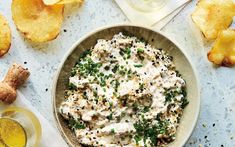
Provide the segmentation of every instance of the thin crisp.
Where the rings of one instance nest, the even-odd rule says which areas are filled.
[[[232,1],[234,0],[200,0],[197,5],[197,7],[195,11],[193,12],[192,17],[192,18],[194,22],[200,29],[207,39],[212,40],[212,39],[216,39],[220,31],[221,31],[228,28],[232,22],[233,18],[233,17],[235,14],[235,3]]]
[[[58,36],[63,20],[63,15],[64,5],[58,5],[48,6],[44,4],[42,0],[13,0],[12,3],[12,14],[14,22],[20,32],[22,32],[23,36],[33,41],[34,42],[44,42],[49,41],[54,39]]]
[[[213,47],[209,53],[208,52],[208,57],[209,61],[210,61],[217,65],[227,66],[231,66],[235,64],[235,29],[228,29],[223,31],[222,31],[219,35],[215,42]]]
[[[1,14],[0,16],[0,57],[4,55],[8,52],[11,45],[11,31],[7,21]]]

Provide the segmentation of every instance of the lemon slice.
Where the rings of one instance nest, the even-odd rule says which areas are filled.
[[[7,118],[0,118],[0,147],[25,147],[26,145],[27,137],[24,129],[17,121]]]

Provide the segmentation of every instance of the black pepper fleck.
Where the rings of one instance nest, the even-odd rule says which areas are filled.
[[[104,68],[105,70],[109,70],[111,68],[109,66],[105,66]]]

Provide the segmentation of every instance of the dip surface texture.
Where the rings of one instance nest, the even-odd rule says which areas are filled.
[[[69,86],[65,93],[65,100],[61,105],[59,110],[62,116],[68,121],[68,125],[73,129],[80,143],[85,145],[94,146],[131,146],[164,146],[173,141],[175,136],[184,107],[188,104],[186,97],[186,83],[176,69],[173,63],[173,58],[165,53],[162,49],[157,49],[143,41],[135,37],[125,35],[118,33],[110,40],[99,39],[96,45],[82,54],[77,63],[71,71],[71,75],[69,79]]]

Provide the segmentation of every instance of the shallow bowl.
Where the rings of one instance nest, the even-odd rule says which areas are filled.
[[[186,55],[182,49],[179,44],[160,32],[152,30],[148,28],[139,26],[131,25],[117,25],[113,26],[104,27],[90,33],[75,43],[70,49],[65,57],[62,61],[58,69],[57,76],[56,74],[53,89],[53,105],[54,113],[58,128],[61,134],[69,146],[80,146],[76,138],[74,133],[70,130],[66,122],[61,116],[58,111],[59,106],[64,99],[64,91],[66,90],[71,70],[81,53],[95,45],[98,39],[112,39],[113,35],[121,32],[126,32],[131,34],[139,38],[142,38],[146,41],[153,46],[157,48],[161,48],[166,51],[169,55],[173,56],[174,61],[177,70],[181,73],[187,84],[187,96],[189,103],[185,109],[178,128],[176,136],[176,140],[169,144],[169,147],[180,147],[184,145],[190,136],[196,124],[199,113],[200,106],[200,102],[199,87],[197,78],[195,70],[190,60]]]

